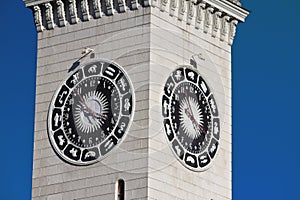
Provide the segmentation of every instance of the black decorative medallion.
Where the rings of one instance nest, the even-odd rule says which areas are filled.
[[[220,131],[220,123],[218,109],[213,95],[207,84],[201,76],[198,71],[190,66],[180,66],[176,70],[171,73],[166,82],[164,89],[164,94],[162,98],[162,114],[164,118],[164,127],[168,142],[178,160],[186,167],[195,171],[202,171],[207,169],[214,158],[219,147]]]
[[[127,75],[123,69],[115,63],[104,60],[98,60],[83,65],[74,72],[70,74],[64,82],[59,87],[54,96],[50,105],[48,116],[48,133],[51,144],[57,154],[64,160],[69,163],[77,165],[86,165],[94,163],[100,160],[118,144],[122,141],[129,127],[133,117],[134,103],[134,95],[132,85]]]

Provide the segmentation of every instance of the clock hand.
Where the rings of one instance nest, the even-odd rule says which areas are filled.
[[[193,127],[197,134],[198,130],[199,132],[198,124],[194,119],[191,114],[188,110],[188,108],[185,108],[185,112],[188,117],[192,122]]]
[[[187,100],[189,109],[191,111],[189,112],[192,122],[193,120],[194,125],[195,123],[196,125],[199,129],[199,130],[205,134],[206,134],[206,132],[202,126],[200,125],[199,124],[194,117],[191,107],[189,99],[187,94],[187,90],[185,90],[185,96]]]
[[[100,120],[102,117],[102,119],[106,119],[107,117],[107,115],[106,114],[98,113],[94,111],[88,107],[85,107],[83,110],[88,112],[93,118],[95,121],[95,118],[99,118],[100,116]]]
[[[90,116],[89,112],[83,112],[83,113],[85,117],[89,122],[91,124],[93,124],[90,118],[91,114]],[[86,111],[85,108],[84,111]]]
[[[101,113],[97,113],[88,107],[83,98],[79,93],[77,93],[80,99],[80,100],[84,106],[85,107],[84,110],[85,110],[93,117],[94,121],[96,116],[97,116],[101,118],[105,118],[108,116],[106,115]]]
[[[187,108],[186,107],[185,112],[189,118],[190,118],[194,125],[196,125],[196,126],[200,131],[200,132],[205,134],[206,136],[207,133],[203,127],[197,122],[193,115],[189,112]]]
[[[101,118],[106,118],[107,116],[107,115],[100,113],[98,113],[94,112],[95,115],[100,117]]]
[[[96,117],[104,118],[104,120],[107,116],[107,115],[100,113],[94,112],[96,111],[91,110],[93,116]]]
[[[193,117],[193,114],[190,103],[187,93],[187,90],[185,90],[185,96],[188,103],[189,111],[190,109],[190,113]]]
[[[77,92],[78,97],[79,95],[80,101],[84,106],[85,107],[84,110],[86,110],[93,118],[95,121],[95,117],[92,110],[88,107],[84,100],[82,96]]]
[[[193,118],[193,120],[194,122],[201,132],[202,134],[203,132],[205,136],[207,133],[203,127],[194,119],[196,118]]]

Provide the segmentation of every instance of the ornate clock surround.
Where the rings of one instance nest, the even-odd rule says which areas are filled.
[[[162,97],[162,110],[164,129],[169,147],[171,148],[174,155],[180,162],[183,165],[187,168],[194,171],[203,171],[208,169],[215,158],[216,155],[219,148],[220,138],[220,117],[215,98],[207,83],[197,70],[191,66],[187,65],[179,65],[170,75],[167,80],[164,87],[164,93]]]
[[[70,72],[65,80],[59,86],[54,95],[50,104],[48,115],[48,134],[51,145],[57,155],[66,162],[75,165],[89,165],[97,162],[105,157],[123,141],[132,122],[135,108],[135,97],[132,84],[127,74],[121,66],[111,61],[102,59],[81,64],[75,71]]]

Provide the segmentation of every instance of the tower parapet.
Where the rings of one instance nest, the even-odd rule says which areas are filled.
[[[40,32],[71,25],[91,20],[96,20],[102,17],[112,17],[116,14],[131,12],[137,9],[142,9],[148,7],[152,7],[152,9],[160,9],[161,12],[167,12],[171,16],[184,23],[188,26],[190,26],[214,37],[220,38],[220,40],[232,45],[234,38],[238,22],[243,22],[249,13],[248,11],[241,7],[241,3],[237,0],[152,0],[144,0],[140,1],[134,0],[120,0],[116,1],[108,0],[51,0],[41,0],[37,1],[31,0],[24,0],[26,6],[32,9],[37,32]]]

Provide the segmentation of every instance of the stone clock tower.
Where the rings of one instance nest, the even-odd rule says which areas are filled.
[[[62,200],[118,200],[148,199],[166,200],[170,199],[191,200],[219,200],[232,199],[232,176],[231,81],[231,48],[236,32],[237,23],[244,21],[249,12],[243,8],[238,0],[71,0],[24,0],[26,6],[32,10],[38,36],[34,146],[32,186],[32,199]]]

